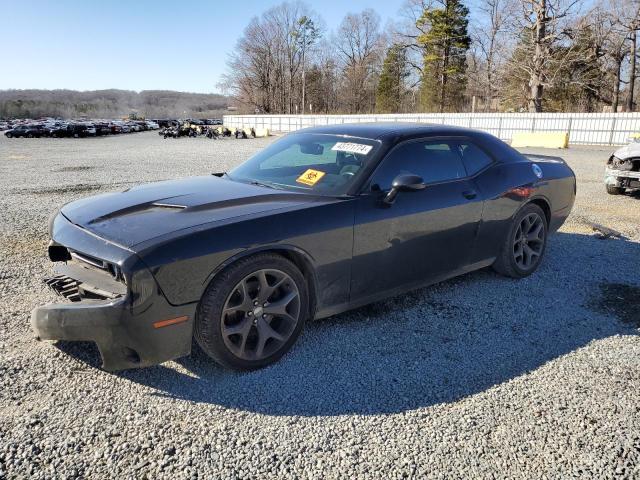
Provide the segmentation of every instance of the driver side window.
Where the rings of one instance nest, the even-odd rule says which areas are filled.
[[[394,149],[385,157],[373,176],[371,184],[371,191],[388,191],[395,177],[401,174],[413,174],[421,176],[426,184],[464,178],[467,174],[459,154],[456,150],[456,142],[439,140],[419,140],[404,143]]]

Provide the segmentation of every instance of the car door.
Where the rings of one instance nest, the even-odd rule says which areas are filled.
[[[482,197],[478,194],[474,181],[466,171],[460,151],[460,138],[424,138],[400,143],[383,159],[357,200],[354,234],[351,292],[351,302],[367,301],[411,287],[436,281],[463,271],[472,257],[472,252],[482,212]],[[423,190],[399,193],[391,206],[382,201],[393,181],[399,174],[414,174],[422,177],[426,185]]]

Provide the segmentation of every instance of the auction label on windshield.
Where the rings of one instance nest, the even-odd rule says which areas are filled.
[[[325,172],[320,171],[312,169],[308,169],[298,177],[296,181],[303,184],[310,186],[314,186],[325,174]]]
[[[359,154],[363,155],[367,155],[371,150],[372,146],[364,144],[353,143],[349,142],[337,142],[331,149],[335,151],[340,151]]]

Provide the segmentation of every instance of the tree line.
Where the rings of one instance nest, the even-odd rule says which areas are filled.
[[[151,118],[213,118],[222,116],[230,101],[229,97],[216,94],[201,94],[171,91],[149,90],[139,92],[124,90],[111,89],[111,90],[84,91],[64,90],[8,90],[0,91],[0,118],[36,118],[48,116],[68,118],[90,117],[95,118],[117,118],[131,114]]]
[[[472,7],[462,0],[408,0],[398,17],[383,22],[373,9],[347,14],[334,31],[327,30],[321,17],[303,2],[284,2],[251,19],[229,57],[228,71],[220,86],[233,94],[246,112],[273,113],[373,113],[484,111],[579,112],[634,111],[637,106],[637,33],[640,28],[640,0],[483,0]]]

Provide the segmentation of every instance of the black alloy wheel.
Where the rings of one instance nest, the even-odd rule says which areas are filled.
[[[248,370],[260,368],[275,362],[291,348],[300,334],[309,315],[309,297],[306,279],[297,266],[289,260],[275,253],[263,253],[237,261],[216,275],[203,295],[197,309],[194,333],[195,340],[207,354],[222,365],[233,369]]]
[[[516,265],[521,269],[525,271],[530,270],[538,261],[544,248],[545,236],[545,228],[544,221],[536,212],[532,212],[522,218],[517,228],[513,242],[513,254]]]
[[[533,273],[538,267],[543,257],[546,247],[548,228],[548,221],[546,215],[538,205],[531,203],[524,206],[515,216],[500,252],[493,265],[494,270],[503,275],[515,278],[523,278]]]
[[[225,344],[230,351],[240,359],[253,361],[265,359],[281,348],[294,332],[300,316],[300,296],[297,286],[290,276],[280,270],[270,269],[262,269],[248,275],[237,284],[228,296],[223,309],[220,323]]]

